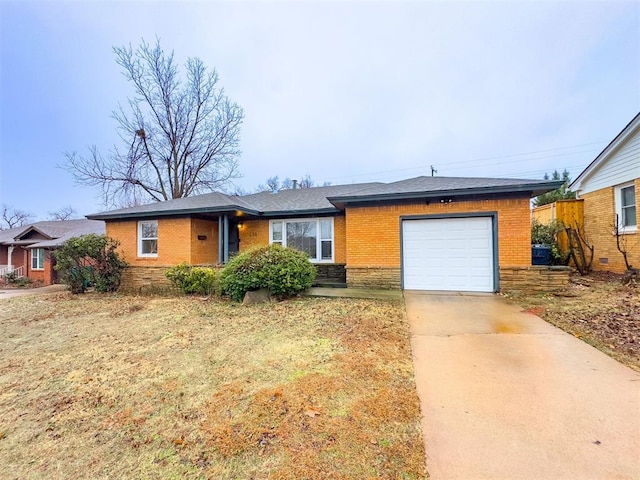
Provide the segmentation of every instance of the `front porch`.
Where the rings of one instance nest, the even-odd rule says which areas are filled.
[[[15,279],[19,278],[24,277],[24,266],[0,265],[0,277],[6,284],[7,278]]]

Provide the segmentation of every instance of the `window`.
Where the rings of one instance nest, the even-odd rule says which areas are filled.
[[[621,233],[628,233],[637,231],[636,201],[635,198],[635,185],[632,183],[616,187],[616,210]]]
[[[138,224],[138,256],[143,257],[157,257],[158,239],[158,226],[157,221],[140,221]]]
[[[44,249],[40,248],[36,248],[31,250],[31,270],[44,270],[45,253]]]
[[[294,248],[307,254],[312,262],[332,262],[334,254],[333,249],[333,218],[318,218],[316,219],[284,220],[271,221],[270,226],[270,243],[275,244],[279,244],[287,247]]]

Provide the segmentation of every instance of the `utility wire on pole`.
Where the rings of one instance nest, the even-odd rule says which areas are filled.
[[[430,166],[431,170],[431,176],[433,177],[436,172],[437,174],[437,170],[434,167],[433,165]]]

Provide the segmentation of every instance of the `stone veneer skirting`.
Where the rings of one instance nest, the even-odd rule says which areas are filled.
[[[346,275],[345,264],[341,263],[329,264],[321,264],[314,264],[317,272],[317,280],[325,279],[346,282]]]
[[[390,289],[399,290],[401,287],[401,269],[398,267],[346,267],[347,287],[362,288]]]
[[[572,268],[564,266],[531,266],[527,267],[519,266],[500,267],[500,291],[527,291],[552,293],[562,291],[568,284]]]
[[[571,267],[555,266],[507,266],[500,268],[500,291],[509,291],[557,292],[562,290],[568,285]],[[346,267],[346,279],[349,287],[360,288],[392,289],[397,290],[401,289],[401,269],[396,267]],[[144,266],[127,267],[122,275],[121,290],[135,292],[151,292],[172,288],[166,277],[165,273],[168,267]],[[341,265],[336,268],[345,268]]]
[[[121,281],[120,289],[127,292],[141,293],[158,291],[170,289],[171,285],[165,275],[165,273],[169,267],[163,266],[129,266],[124,270]]]
[[[568,285],[571,268],[562,266],[508,266],[500,268],[500,291],[509,291],[557,292],[562,290]],[[347,283],[349,287],[362,288],[401,289],[401,268],[385,267],[347,267]]]

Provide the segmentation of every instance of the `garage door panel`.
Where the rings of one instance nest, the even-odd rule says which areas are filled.
[[[404,220],[402,225],[403,235],[403,280],[405,289],[492,292],[494,287],[493,229],[491,217],[456,217],[451,218]]]

